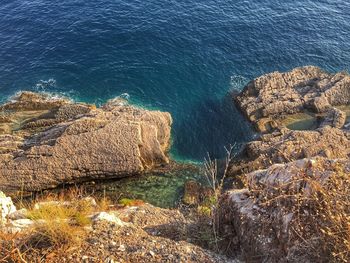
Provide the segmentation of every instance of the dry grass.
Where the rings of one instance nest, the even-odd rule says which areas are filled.
[[[81,200],[69,205],[65,205],[49,202],[41,206],[37,209],[33,209],[29,211],[28,217],[36,222],[37,222],[34,227],[34,233],[31,241],[37,246],[55,246],[53,247],[75,246],[79,245],[85,236],[85,231],[83,227],[91,224],[89,216],[94,209],[93,207],[88,204],[86,200]]]
[[[219,221],[215,212],[218,207],[218,202],[223,191],[224,182],[231,162],[234,157],[234,151],[237,145],[230,145],[229,149],[225,147],[226,156],[222,163],[223,167],[219,167],[217,159],[210,159],[209,153],[204,162],[204,166],[203,175],[207,182],[211,191],[207,191],[209,195],[198,205],[197,210],[193,211],[191,217],[195,218],[195,223],[191,225],[191,226],[187,234],[195,241],[193,242],[201,246],[215,251],[219,251],[219,242],[222,240],[218,233],[219,226],[218,225]]]
[[[20,202],[28,210],[27,217],[34,221],[34,225],[29,229],[19,234],[7,234],[0,231],[0,262],[33,262],[42,262],[43,258],[47,258],[47,255],[53,253],[57,255],[64,253],[67,251],[72,251],[80,246],[87,236],[87,229],[92,223],[90,217],[93,213],[100,211],[107,211],[111,208],[111,203],[108,198],[102,198],[95,203],[92,198],[86,197],[85,192],[77,188],[63,191],[59,193],[51,193],[47,195],[43,195],[29,203]],[[33,204],[41,204],[36,206]]]
[[[313,174],[309,174],[303,171],[298,174],[287,183],[278,187],[267,187],[264,185],[247,185],[256,203],[266,211],[266,215],[273,215],[277,210],[285,214],[293,214],[292,220],[289,223],[290,230],[289,237],[289,242],[295,244],[299,244],[290,256],[290,260],[293,260],[305,258],[314,262],[350,262],[350,174],[343,169],[345,168],[338,164],[332,168],[334,172],[326,181],[322,181]],[[277,216],[265,216],[260,229],[268,231],[282,225],[281,218]],[[321,167],[317,167],[315,169],[324,169]]]
[[[19,247],[19,245],[17,241],[18,239],[23,238],[23,236],[19,234],[12,234],[4,233],[0,231],[0,262],[28,262],[23,258],[25,257],[21,251]]]

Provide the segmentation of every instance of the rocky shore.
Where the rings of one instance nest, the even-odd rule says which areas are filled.
[[[350,93],[349,89],[350,81],[350,74],[343,72],[332,74],[327,73],[317,67],[307,66],[298,68],[286,73],[275,72],[264,75],[250,82],[239,95],[233,97],[239,108],[250,121],[255,124],[258,131],[265,132],[269,132],[276,128],[281,126],[281,121],[288,115],[303,112],[310,111],[321,114],[328,114],[333,121],[331,126],[341,128],[344,124],[346,115],[334,107],[350,104]]]
[[[127,105],[122,99],[111,100],[100,108],[90,105],[79,103],[74,103],[68,100],[59,98],[51,98],[47,95],[27,92],[23,92],[4,105],[0,107],[0,190],[6,193],[20,191],[36,191],[56,187],[63,184],[80,182],[88,180],[106,178],[115,178],[131,176],[168,163],[167,151],[170,146],[170,134],[172,119],[169,113],[146,110]]]
[[[348,243],[348,237],[339,237],[338,242],[331,238],[337,235],[337,226],[348,236],[349,200],[346,196],[350,180],[350,144],[349,115],[345,112],[350,102],[350,76],[346,73],[329,74],[316,67],[303,67],[284,73],[276,72],[259,77],[248,84],[240,94],[233,95],[234,102],[261,134],[257,140],[247,143],[238,157],[232,161],[229,172],[232,177],[242,174],[243,188],[229,191],[222,197],[218,213],[222,235],[226,237],[225,245],[229,244],[228,251],[242,253],[248,262],[328,262],[333,255],[333,261],[349,260],[349,246],[340,243]],[[290,130],[283,121],[297,113],[313,114],[318,121],[314,130]],[[329,252],[333,250],[344,249],[340,252]],[[343,205],[338,207],[339,202]]]
[[[331,74],[311,65],[283,73],[276,72],[264,75],[252,81],[238,94],[232,94],[233,102],[256,128],[258,135],[255,140],[245,144],[240,153],[228,162],[224,174],[228,179],[223,192],[220,183],[220,170],[215,162],[203,173],[217,180],[209,187],[192,180],[185,183],[183,201],[176,210],[161,209],[139,201],[124,200],[122,206],[114,204],[110,207],[100,206],[88,199],[96,207],[82,215],[81,205],[77,206],[74,201],[54,203],[54,212],[62,206],[69,210],[69,227],[75,227],[87,218],[89,223],[84,228],[88,234],[79,246],[67,254],[60,254],[56,248],[32,250],[27,256],[33,259],[42,257],[53,262],[63,258],[68,262],[150,262],[238,262],[237,257],[245,262],[347,262],[350,258],[350,117],[350,75],[344,72]],[[14,195],[18,191],[35,191],[52,188],[62,184],[73,183],[104,178],[119,178],[170,167],[167,152],[170,146],[170,132],[172,120],[169,113],[145,110],[128,105],[121,99],[111,100],[100,108],[59,98],[54,99],[42,94],[23,92],[0,108],[0,191]],[[10,198],[0,194],[1,224],[7,232],[24,232],[33,226],[40,227],[44,222],[41,217],[34,217],[42,204],[37,202],[29,211],[17,210]],[[292,125],[305,120],[312,120],[312,125]],[[75,209],[72,216],[70,205]]]
[[[341,158],[348,158],[350,153],[349,120],[350,76],[346,73],[329,74],[316,67],[307,66],[302,68],[298,68],[286,73],[276,72],[262,76],[249,83],[240,94],[234,96],[235,103],[243,113],[255,126],[257,131],[261,132],[259,139],[246,144],[242,153],[232,166],[232,174],[268,168],[273,163],[284,163],[295,160],[320,156],[332,159]],[[285,120],[292,118],[296,113],[303,113],[312,114],[316,122],[316,126],[311,130],[291,130],[286,125]]]

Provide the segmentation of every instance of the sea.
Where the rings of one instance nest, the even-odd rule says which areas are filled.
[[[350,69],[350,1],[330,0],[123,0],[0,0],[0,102],[6,101],[19,91],[31,90],[69,97],[77,101],[101,104],[114,97],[123,96],[133,104],[150,109],[156,109],[169,112],[173,115],[172,144],[171,154],[175,159],[201,161],[209,154],[212,158],[221,158],[225,153],[225,147],[232,145],[241,145],[255,136],[251,127],[232,103],[231,91],[240,91],[251,79],[272,71],[286,71],[298,66],[315,65],[332,72]]]

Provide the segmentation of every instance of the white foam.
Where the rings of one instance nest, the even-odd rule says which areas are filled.
[[[249,81],[249,79],[241,75],[232,75],[230,78],[230,89],[234,91],[240,91],[246,86]]]
[[[130,94],[126,93],[122,93],[122,94],[118,96],[119,98],[127,100],[127,101],[130,100]]]
[[[34,86],[35,91],[40,92],[46,92],[48,88],[49,89],[56,88],[56,80],[52,78],[51,78],[47,80],[39,80],[39,82]]]

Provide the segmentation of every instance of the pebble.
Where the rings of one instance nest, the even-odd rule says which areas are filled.
[[[118,244],[114,241],[111,241],[110,245],[114,247]]]
[[[110,258],[106,260],[106,263],[120,263],[120,262],[113,259],[114,258]]]
[[[184,246],[184,250],[188,253],[192,252],[192,248],[188,246]]]
[[[122,252],[126,250],[125,246],[124,245],[120,245],[118,249],[118,251],[121,251]]]

